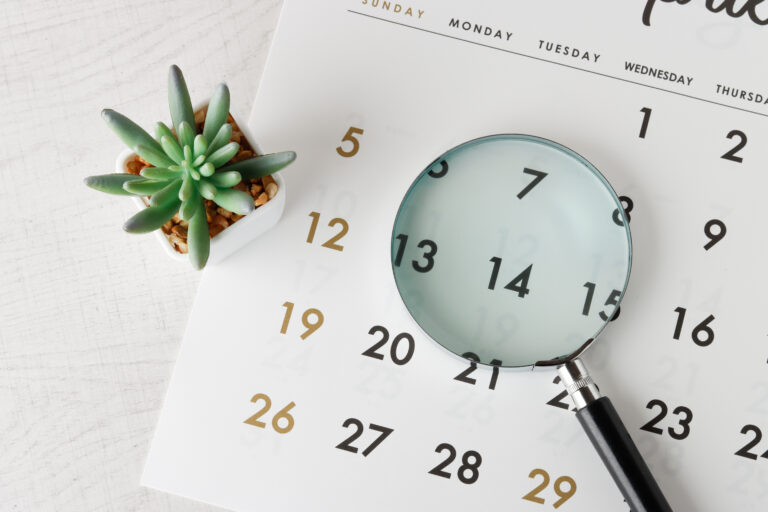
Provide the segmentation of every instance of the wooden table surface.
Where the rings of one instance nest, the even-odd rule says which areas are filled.
[[[188,266],[169,260],[152,235],[128,235],[120,229],[134,210],[131,200],[90,191],[81,181],[87,175],[113,172],[116,154],[124,147],[99,117],[102,107],[115,108],[149,129],[156,120],[167,120],[167,69],[174,62],[183,70],[194,102],[208,98],[217,83],[226,80],[231,90],[234,115],[244,121],[249,115],[283,0],[180,1],[4,0],[0,5],[0,243],[0,510],[25,511],[70,510],[215,510],[202,504],[140,487],[139,479],[200,276]]]

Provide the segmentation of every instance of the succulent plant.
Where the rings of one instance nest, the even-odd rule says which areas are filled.
[[[233,163],[227,163],[239,152],[239,143],[230,141],[232,134],[232,125],[227,123],[230,101],[229,89],[223,83],[218,86],[209,103],[202,133],[195,133],[196,124],[188,90],[180,69],[174,65],[169,70],[168,96],[173,130],[160,121],[155,126],[155,139],[134,122],[114,110],[106,109],[102,111],[102,117],[119,138],[140,157],[153,166],[142,169],[141,176],[127,173],[120,173],[92,176],[85,179],[86,185],[99,191],[120,195],[150,196],[148,207],[128,219],[123,226],[125,231],[132,233],[145,233],[158,229],[178,213],[182,220],[188,221],[188,254],[192,265],[199,269],[205,266],[210,252],[210,240],[204,199],[212,200],[221,207],[236,214],[245,215],[255,209],[251,194],[231,188],[244,180],[267,176],[290,164],[297,156],[291,151],[258,156]]]

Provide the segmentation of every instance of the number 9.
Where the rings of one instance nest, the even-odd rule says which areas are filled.
[[[577,487],[575,481],[571,477],[567,476],[561,476],[555,480],[554,487],[555,493],[561,498],[553,504],[553,508],[557,508],[574,495]],[[562,488],[562,483],[567,482],[568,484],[568,488],[565,492]]]

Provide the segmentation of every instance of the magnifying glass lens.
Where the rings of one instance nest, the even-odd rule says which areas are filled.
[[[484,363],[520,368],[571,354],[599,333],[616,313],[627,284],[631,265],[631,244],[628,223],[619,198],[599,171],[581,156],[554,142],[526,135],[497,135],[469,141],[444,153],[417,177],[401,203],[393,229],[391,253],[395,282],[406,307],[419,326],[440,345],[463,357],[475,357]]]

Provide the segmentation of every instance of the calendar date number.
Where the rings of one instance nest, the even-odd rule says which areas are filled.
[[[577,489],[576,481],[569,476],[560,476],[555,481],[553,486],[555,494],[560,498],[552,504],[553,508],[558,508],[574,495]],[[550,477],[547,471],[538,468],[533,470],[528,474],[529,478],[534,479],[539,476],[542,477],[542,482],[529,492],[522,499],[541,504],[546,504],[545,498],[540,497],[538,494],[546,489],[550,481]],[[565,483],[568,487],[563,487]]]
[[[678,406],[671,413],[677,417],[677,425],[667,427],[667,431],[672,438],[676,440],[682,440],[688,437],[690,433],[693,416],[692,410],[684,406]],[[659,413],[639,429],[659,435],[663,435],[664,430],[656,426],[659,423],[667,416],[668,410],[668,405],[663,401],[658,399],[654,399],[649,401],[645,408],[650,409],[659,408]]]
[[[390,359],[397,365],[401,366],[406,364],[412,359],[415,349],[415,342],[413,336],[408,333],[404,332],[396,335],[392,340],[389,351]],[[378,351],[388,343],[390,336],[389,332],[384,326],[376,325],[369,330],[368,334],[374,336],[378,334],[382,336],[377,342],[361,354],[365,356],[380,360],[385,360],[385,355]],[[400,348],[403,345],[404,349]]]
[[[351,126],[342,138],[342,144],[335,149],[340,156],[347,158],[355,156],[358,152],[360,148],[360,142],[356,135],[363,135],[364,131],[363,129]],[[348,149],[344,147],[346,142],[349,142]]]
[[[482,457],[477,451],[469,450],[462,455],[461,464],[457,469],[456,474],[460,482],[467,484],[473,484],[479,479],[479,468],[482,462]],[[447,452],[447,457],[427,473],[447,479],[452,477],[451,472],[445,470],[453,463],[457,456],[457,451],[455,447],[448,443],[441,443],[435,449],[435,453],[440,453]]]
[[[354,432],[343,441],[336,446],[338,449],[352,453],[358,453],[359,448],[352,444],[364,434],[365,428],[362,422],[355,418],[349,418],[342,423],[343,428],[354,428]],[[394,429],[371,423],[370,423],[367,429],[380,433],[361,453],[365,458],[382,443],[388,436],[394,432]]]
[[[324,316],[322,312],[315,308],[309,308],[303,312],[301,319],[302,324],[306,329],[299,337],[304,340],[318,330],[323,324],[324,320]],[[287,334],[295,304],[287,301],[282,305],[286,309],[280,332],[282,334]]]
[[[751,450],[757,446],[761,441],[762,437],[762,432],[760,428],[751,424],[743,426],[740,432],[748,437],[752,433],[752,439],[734,454],[751,460],[757,460],[759,457],[768,459],[768,450],[759,455]]]
[[[272,418],[271,423],[273,430],[280,434],[286,434],[292,430],[294,426],[294,418],[289,412],[296,404],[292,401],[278,411]],[[255,404],[263,403],[260,409],[254,414],[245,420],[244,423],[260,428],[266,428],[267,424],[259,419],[269,411],[272,405],[272,402],[269,396],[263,393],[257,393],[251,398],[251,402]]]
[[[329,228],[333,228],[338,225],[340,229],[330,238],[321,244],[324,247],[341,252],[344,248],[344,246],[338,243],[347,233],[349,229],[349,224],[345,219],[338,217],[331,219],[328,223]],[[312,218],[312,220],[306,242],[312,244],[314,241],[320,219],[321,214],[317,212],[312,212],[308,215]]]

